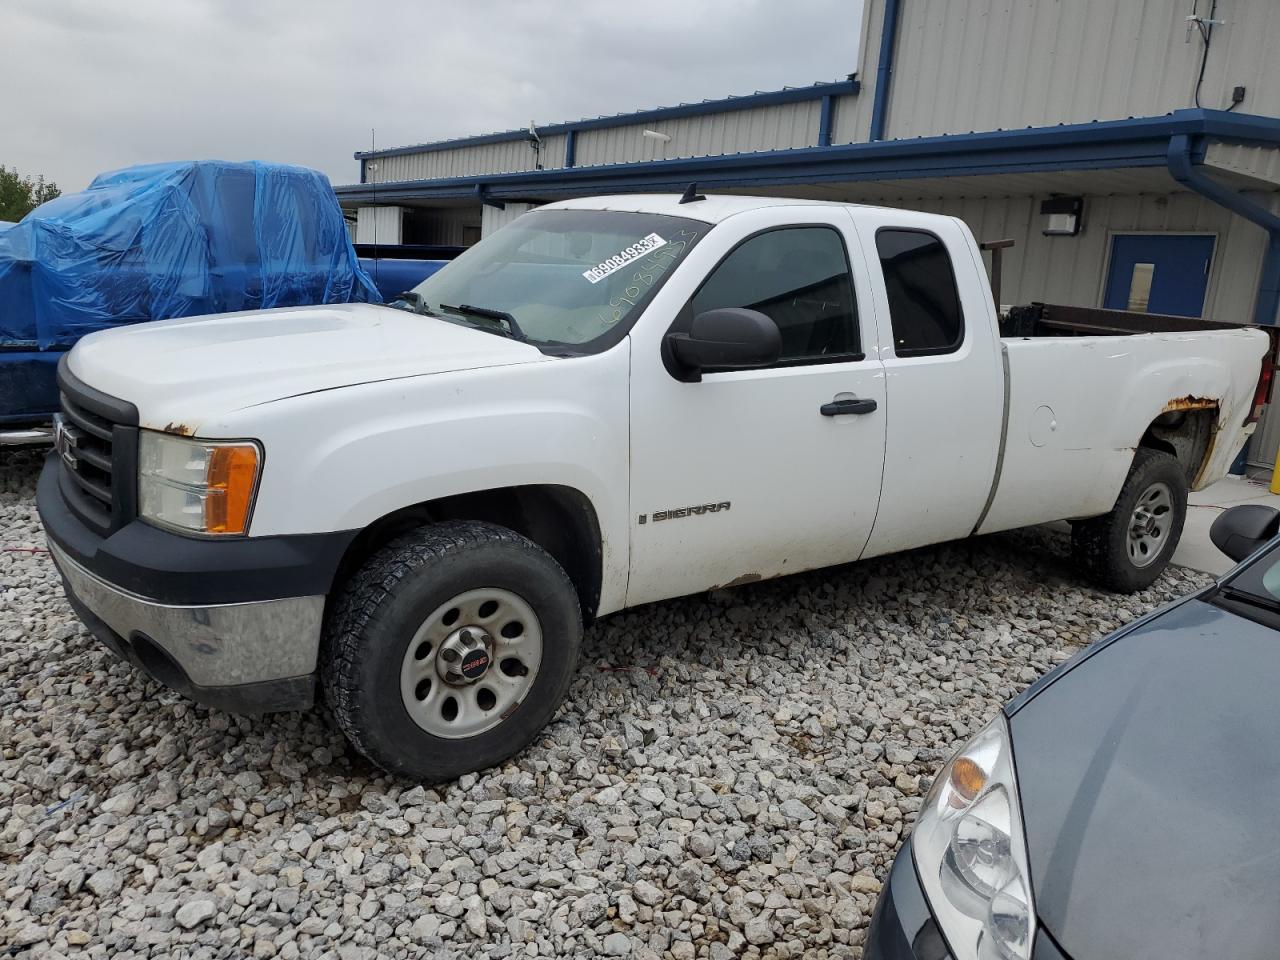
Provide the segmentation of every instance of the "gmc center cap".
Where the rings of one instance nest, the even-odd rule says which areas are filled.
[[[465,655],[460,665],[459,670],[463,677],[469,680],[476,680],[485,674],[491,661],[489,654],[483,649],[471,651]]]

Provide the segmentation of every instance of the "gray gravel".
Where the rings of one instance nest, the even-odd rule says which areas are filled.
[[[530,751],[503,767],[433,790],[385,778],[348,751],[316,714],[243,719],[195,707],[111,658],[74,620],[43,544],[33,499],[38,457],[0,453],[0,946],[20,956],[297,958],[609,956],[647,958],[858,957],[877,891],[931,777],[955,743],[993,715],[999,704],[1087,642],[1205,581],[1200,574],[1174,569],[1138,598],[1116,598],[1078,585],[1067,565],[1064,535],[1042,530],[993,537],[653,606],[609,618],[589,631],[581,674],[557,719]]]

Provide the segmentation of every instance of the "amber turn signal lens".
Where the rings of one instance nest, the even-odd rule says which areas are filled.
[[[963,805],[970,803],[977,797],[986,784],[987,778],[985,772],[979,767],[977,763],[967,757],[960,757],[953,764],[950,776],[950,782],[957,795],[963,799]]]
[[[211,447],[207,475],[207,495],[204,502],[205,528],[207,533],[240,534],[246,533],[258,471],[258,450],[254,444],[240,445],[222,445]]]

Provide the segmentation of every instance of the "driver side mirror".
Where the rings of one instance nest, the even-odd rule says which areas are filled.
[[[671,355],[687,374],[686,380],[698,382],[703,371],[768,367],[776,362],[781,352],[781,335],[773,320],[761,312],[744,308],[721,308],[701,312],[694,317],[688,333],[669,333],[665,339]]]
[[[1210,530],[1210,540],[1224,555],[1237,562],[1243,561],[1280,532],[1280,510],[1259,504],[1241,504],[1226,510],[1213,521]]]

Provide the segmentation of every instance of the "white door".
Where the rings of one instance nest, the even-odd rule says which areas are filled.
[[[839,208],[798,207],[788,209],[788,226],[777,227],[777,209],[740,214],[723,222],[690,254],[681,275],[708,278],[697,289],[684,292],[673,323],[649,313],[633,333],[631,392],[631,572],[627,601],[631,605],[853,560],[861,554],[873,526],[880,491],[886,424],[884,375],[875,350],[874,312],[857,307],[870,296],[863,269],[849,269],[864,260],[850,221]],[[683,382],[664,365],[660,339],[671,329],[685,329],[697,312],[728,306],[758,309],[776,322],[782,335],[782,357],[773,368],[704,373],[701,382]]]

